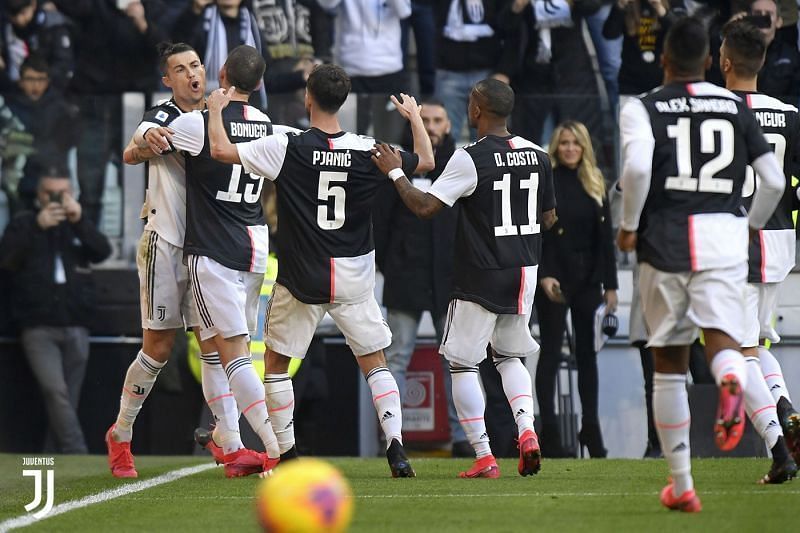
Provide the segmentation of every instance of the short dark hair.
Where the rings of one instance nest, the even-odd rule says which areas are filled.
[[[249,94],[256,90],[262,81],[266,67],[265,60],[255,47],[247,45],[240,45],[233,49],[229,54],[225,63],[225,70],[228,82],[238,90],[243,93]]]
[[[700,19],[693,17],[684,17],[673,24],[667,33],[664,46],[664,54],[671,67],[677,74],[690,76],[705,73],[705,64],[709,55],[709,31]]]
[[[159,69],[162,75],[166,75],[167,71],[168,59],[174,55],[185,52],[193,52],[197,53],[193,47],[186,43],[182,42],[174,43],[165,41],[158,44],[156,48],[159,58]]]
[[[767,46],[764,35],[760,29],[745,20],[735,20],[727,23],[723,28],[722,33],[724,38],[723,42],[727,52],[731,59],[733,69],[737,74],[751,78],[757,76],[763,65]]]
[[[32,4],[34,0],[5,0],[5,10],[9,15],[14,16],[20,13],[24,9],[28,7]]]
[[[434,97],[423,97],[418,103],[423,106],[437,106],[446,109],[444,103],[440,100]]]
[[[41,54],[33,53],[24,59],[19,69],[20,74],[21,74],[28,69],[49,74],[49,66],[45,58]]]
[[[344,103],[351,89],[351,82],[350,78],[344,69],[338,65],[330,64],[323,64],[314,68],[310,74],[307,81],[307,89],[320,109],[328,113],[336,113]]]
[[[513,89],[507,84],[492,78],[488,78],[478,82],[473,88],[473,91],[480,95],[483,100],[483,109],[501,118],[505,118],[509,116],[513,109],[515,101],[515,95]]]

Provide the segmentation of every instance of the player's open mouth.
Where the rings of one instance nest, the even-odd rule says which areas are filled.
[[[192,90],[198,90],[200,87],[199,81],[196,80],[191,82],[191,86]]]

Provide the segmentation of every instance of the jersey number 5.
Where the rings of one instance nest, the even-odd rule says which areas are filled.
[[[346,192],[344,188],[340,186],[330,184],[337,182],[346,182],[348,176],[346,172],[330,171],[321,171],[320,176],[318,190],[318,199],[326,202],[327,204],[317,206],[317,223],[320,228],[324,230],[336,230],[342,228],[345,222],[345,206]],[[329,218],[329,206],[326,201],[332,198],[333,202],[333,219]]]
[[[699,172],[699,179],[694,177],[692,164],[691,129],[691,118],[678,118],[677,124],[667,126],[667,136],[676,140],[676,152],[678,176],[666,178],[664,189],[690,192],[719,193],[730,194],[733,189],[733,180],[726,178],[718,178],[714,176],[730,165],[734,158],[734,129],[732,123],[726,120],[718,119],[708,119],[700,122],[700,153],[705,154],[712,154],[716,152],[716,134],[719,133],[719,147],[720,153],[701,166]]]
[[[216,195],[216,199],[222,201],[236,203],[241,203],[243,196],[246,203],[255,203],[259,201],[264,178],[243,172],[242,166],[238,164],[233,164],[227,191],[218,190]],[[244,194],[238,192],[240,179],[242,175],[257,181],[257,185],[248,182],[245,186]]]
[[[525,179],[519,180],[519,189],[528,189],[527,208],[527,217],[528,223],[523,225],[517,226],[512,223],[511,200],[511,173],[505,173],[500,180],[494,181],[493,185],[494,191],[501,191],[501,226],[494,226],[494,233],[496,237],[537,234],[540,232],[540,225],[536,223],[538,180],[538,173],[531,173],[529,179]]]

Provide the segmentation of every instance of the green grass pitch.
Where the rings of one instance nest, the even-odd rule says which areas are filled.
[[[695,482],[704,507],[702,514],[693,515],[671,512],[659,506],[658,495],[668,473],[664,460],[544,460],[542,473],[523,479],[516,473],[516,460],[500,461],[501,479],[456,479],[457,472],[469,466],[469,460],[414,458],[417,479],[390,479],[387,463],[381,459],[338,458],[330,460],[349,478],[356,502],[352,532],[499,532],[698,531],[796,531],[800,485],[760,486],[754,482],[769,469],[768,459],[709,459],[692,461]],[[28,526],[25,531],[113,532],[257,531],[253,495],[260,480],[256,477],[227,480],[220,466],[135,493],[60,514]],[[103,456],[55,456],[55,505],[158,476],[183,467],[210,463],[203,457],[137,457],[138,481],[112,479]],[[6,521],[26,514],[23,506],[33,498],[33,478],[22,476],[22,456],[0,454],[0,531]]]

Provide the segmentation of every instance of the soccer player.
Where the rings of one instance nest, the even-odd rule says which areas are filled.
[[[266,408],[263,388],[250,360],[249,337],[257,328],[257,307],[268,255],[268,233],[260,202],[263,178],[243,170],[241,165],[222,164],[211,158],[207,134],[208,113],[193,112],[182,115],[158,133],[172,148],[186,152],[187,220],[184,248],[201,325],[201,339],[213,339],[231,391],[239,408],[266,448],[268,457],[265,461],[257,452],[241,448],[232,423],[220,433],[218,442],[226,457],[238,457],[251,468],[241,470],[240,476],[269,470],[279,461],[279,450]],[[266,115],[247,104],[249,96],[258,86],[265,69],[264,60],[255,48],[243,44],[231,51],[219,74],[221,87],[237,86],[231,93],[233,103],[225,112],[224,127],[235,143],[272,135],[273,126]]]
[[[623,217],[617,243],[624,252],[636,249],[640,268],[641,301],[655,358],[653,405],[656,426],[672,479],[660,494],[661,503],[670,509],[696,513],[702,509],[694,488],[690,468],[689,432],[690,416],[686,385],[690,345],[702,327],[707,357],[720,390],[715,433],[717,446],[728,451],[738,444],[744,428],[743,392],[748,378],[740,347],[745,324],[743,292],[747,275],[748,222],[752,231],[762,228],[774,210],[785,186],[782,172],[753,115],[742,99],[725,89],[702,81],[710,62],[708,32],[696,18],[685,18],[674,24],[667,35],[662,58],[665,85],[624,105],[620,119],[623,154]],[[746,218],[742,206],[742,187],[748,162],[763,179]]]
[[[230,144],[221,119],[235,90],[213,92],[209,98],[209,136],[212,157],[229,164],[242,165],[246,171],[275,181],[281,236],[281,262],[267,317],[264,390],[281,452],[286,457],[296,454],[292,424],[294,396],[288,372],[289,357],[303,357],[318,323],[327,311],[343,333],[368,383],[387,444],[387,457],[393,477],[413,477],[415,473],[403,450],[401,402],[396,382],[386,365],[383,349],[390,345],[391,335],[374,297],[375,262],[371,218],[372,204],[380,182],[385,178],[370,161],[374,139],[342,131],[336,114],[350,92],[350,79],[340,66],[322,65],[314,69],[308,79],[305,102],[311,121],[311,129],[299,134],[279,134],[248,143]],[[392,98],[399,111],[411,123],[415,154],[402,153],[402,167],[409,173],[432,170],[434,163],[432,148],[415,100],[403,94],[403,103]]]
[[[789,400],[779,363],[764,345],[766,340],[776,344],[781,339],[772,326],[776,311],[779,286],[794,266],[796,239],[792,217],[793,203],[792,171],[800,151],[800,119],[797,108],[772,97],[757,92],[757,76],[764,62],[766,44],[762,31],[745,20],[730,22],[724,29],[724,38],[720,51],[720,67],[726,81],[726,87],[742,98],[752,110],[776,156],[785,178],[785,191],[778,206],[764,227],[750,241],[748,282],[746,289],[747,326],[742,347],[746,362],[748,386],[745,390],[745,406],[753,425],[772,452],[773,462],[770,472],[761,480],[765,483],[781,483],[795,477],[800,456],[800,417]],[[745,207],[749,208],[753,193],[758,184],[752,169],[748,168],[743,191]],[[783,434],[791,445],[795,458],[790,457]],[[776,385],[774,398],[765,379]]]
[[[440,351],[450,363],[453,397],[459,419],[476,454],[474,465],[459,476],[469,478],[497,478],[500,473],[491,449],[484,420],[485,401],[479,384],[478,365],[486,356],[486,347],[490,340],[494,351],[493,361],[502,379],[503,387],[518,426],[520,458],[518,469],[521,476],[536,474],[540,468],[541,453],[534,427],[534,410],[531,378],[521,359],[535,354],[540,349],[531,336],[528,325],[537,281],[538,262],[541,254],[541,228],[548,229],[555,221],[555,203],[551,165],[546,151],[529,141],[509,133],[506,124],[514,105],[514,91],[507,85],[493,78],[476,83],[469,96],[468,115],[470,127],[477,128],[479,141],[455,152],[440,176],[426,194],[415,188],[408,180],[395,152],[385,144],[376,148],[374,160],[380,169],[393,179],[398,193],[408,208],[418,216],[426,218],[460,200],[461,208],[455,242],[454,288],[449,308],[446,329]]]
[[[159,46],[160,64],[164,84],[172,90],[172,98],[162,102],[146,112],[136,133],[124,152],[124,161],[130,165],[148,161],[148,190],[142,216],[148,218],[137,252],[143,336],[143,346],[126,373],[117,420],[105,435],[112,474],[116,477],[137,477],[130,445],[135,419],[171,353],[176,333],[183,328],[194,328],[199,340],[198,328],[200,324],[190,287],[188,268],[183,261],[186,201],[184,163],[183,155],[173,152],[157,158],[144,139],[144,134],[170,124],[176,117],[193,110],[202,110],[205,106],[205,71],[197,53],[185,43],[165,44]],[[239,448],[244,448],[238,436],[238,412],[213,343],[200,340],[203,364],[202,381],[205,396],[220,428],[230,425],[236,428],[235,439]],[[225,462],[218,446],[208,446],[219,462],[225,463],[226,476],[236,475],[241,466],[234,457]]]

